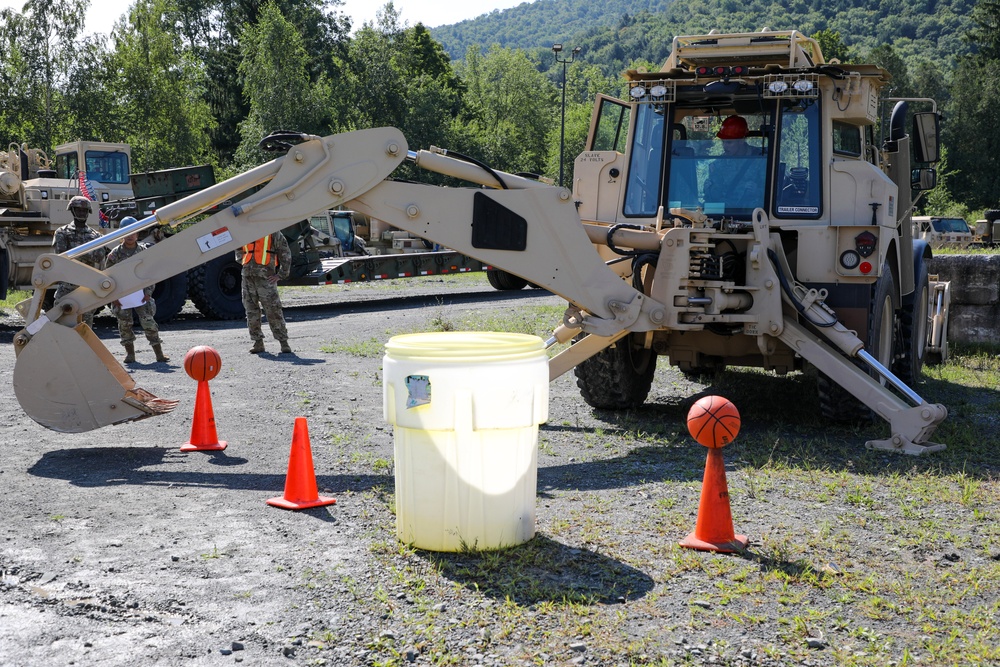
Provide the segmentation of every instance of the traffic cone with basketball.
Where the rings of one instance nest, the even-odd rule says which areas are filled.
[[[708,448],[708,452],[695,530],[680,542],[680,546],[705,551],[728,552],[742,551],[748,545],[748,537],[734,533],[722,448],[734,440],[739,431],[741,423],[739,412],[729,400],[719,396],[707,396],[696,402],[689,411],[687,421],[689,432],[698,442]]]
[[[307,421],[305,417],[297,417],[295,421],[288,469],[283,496],[267,499],[266,504],[285,509],[297,510],[337,503],[335,498],[319,496],[311,452]]]
[[[184,359],[184,367],[187,374],[198,382],[191,434],[189,441],[180,447],[181,452],[198,451],[221,451],[227,447],[227,443],[218,439],[208,381],[216,377],[221,369],[221,357],[216,350],[208,346],[196,346],[187,352]]]

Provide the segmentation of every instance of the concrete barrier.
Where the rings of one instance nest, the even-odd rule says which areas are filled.
[[[929,273],[939,275],[939,280],[951,281],[951,303],[948,333],[950,343],[1000,343],[1000,255],[936,255],[929,264]]]

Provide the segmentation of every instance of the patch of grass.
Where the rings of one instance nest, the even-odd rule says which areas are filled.
[[[706,664],[706,656],[719,655],[719,665],[769,661],[777,665],[815,664],[849,666],[932,664],[947,667],[1000,664],[1000,506],[1000,453],[988,441],[999,414],[1000,362],[993,352],[957,348],[948,364],[927,369],[917,392],[948,407],[950,415],[934,436],[949,447],[945,452],[920,458],[864,449],[865,440],[886,436],[886,424],[834,425],[820,419],[814,378],[805,372],[781,378],[756,370],[732,369],[696,384],[661,363],[655,385],[726,395],[740,408],[744,428],[725,455],[735,530],[752,538],[746,553],[721,555],[683,549],[676,544],[695,524],[705,452],[688,437],[683,419],[694,396],[659,396],[642,408],[615,413],[582,408],[554,419],[540,431],[539,450],[547,457],[539,473],[538,534],[524,545],[487,551],[467,543],[459,553],[429,553],[401,543],[395,538],[392,489],[374,489],[356,498],[361,518],[370,529],[370,553],[384,579],[339,577],[316,582],[318,602],[335,593],[351,598],[369,617],[386,619],[398,637],[394,646],[375,631],[365,637],[371,664],[404,664],[398,646],[415,646],[430,664],[469,664],[472,654],[495,655],[501,664],[569,664],[580,655],[569,646],[584,643],[586,663],[639,665]],[[537,313],[473,312],[460,317],[428,312],[432,326],[540,333],[530,323],[556,314],[541,309]],[[336,441],[351,462],[387,475],[389,462],[374,449]],[[469,639],[456,647],[455,632]]]
[[[428,320],[426,327],[405,330],[387,331],[384,339],[372,337],[364,340],[337,340],[320,346],[320,351],[328,353],[345,353],[355,357],[370,358],[378,358],[384,355],[386,342],[393,336],[411,333],[458,331],[493,331],[507,333],[520,333],[536,335],[546,340],[561,322],[564,306],[530,306],[515,309],[475,311],[458,320],[450,319],[439,308]],[[549,354],[554,354],[560,346],[553,346]]]
[[[356,357],[369,358],[377,358],[384,355],[384,347],[385,341],[373,337],[368,339],[359,341],[355,340],[342,340],[336,341],[326,344],[320,345],[320,351],[328,353],[338,353],[342,352]]]
[[[7,315],[13,313],[17,304],[27,299],[31,298],[32,294],[31,292],[20,290],[8,290],[6,298],[0,301],[0,315]]]

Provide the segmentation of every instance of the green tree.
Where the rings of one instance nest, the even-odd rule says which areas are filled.
[[[849,54],[848,47],[843,41],[840,33],[829,29],[825,29],[811,35],[819,44],[822,52],[827,62],[836,59],[843,63],[849,62]]]
[[[597,94],[604,93],[616,97],[620,96],[623,83],[621,77],[604,75],[598,66],[576,62],[567,67],[567,95],[565,123],[565,140],[563,146],[563,162],[564,184],[569,184],[572,177],[575,159],[584,149],[589,129],[594,100]],[[563,133],[562,128],[561,108],[549,131],[547,139],[548,153],[545,175],[558,182],[559,171],[560,145]],[[556,75],[561,79],[561,66]],[[555,103],[561,106],[561,96]],[[550,76],[558,70],[552,69]]]
[[[947,187],[953,198],[964,203],[971,209],[997,208],[1000,201],[996,191],[1000,183],[1000,137],[995,130],[1000,124],[1000,42],[1000,2],[996,0],[981,0],[971,13],[975,25],[965,35],[966,40],[978,48],[978,53],[962,58],[952,77],[950,96],[943,133],[942,142],[948,149],[953,172],[947,182]]]
[[[357,32],[349,48],[351,113],[347,114],[353,128],[392,126],[400,129],[411,147],[421,148],[433,145],[453,147],[452,121],[459,113],[464,86],[453,70],[447,55],[422,24],[411,27],[401,25],[398,12],[390,1],[378,12],[374,23],[368,23]],[[408,164],[403,164],[400,173],[401,177],[418,177],[425,181],[440,182],[442,178],[416,169]]]
[[[68,80],[64,91],[66,112],[61,133],[63,140],[83,139],[87,140],[126,141],[126,128],[123,123],[120,112],[122,108],[118,93],[120,72],[115,54],[109,47],[107,38],[101,35],[86,38],[78,45],[77,56],[70,67]]]
[[[336,9],[343,4],[338,0],[272,0],[268,3],[257,0],[176,0],[176,8],[172,18],[185,44],[207,71],[208,80],[204,95],[217,124],[211,135],[212,147],[224,162],[230,160],[241,142],[239,125],[250,113],[240,66],[243,58],[241,39],[246,26],[256,25],[266,5],[274,4],[284,18],[296,28],[300,36],[300,47],[306,51],[308,80],[314,84],[322,81],[345,88],[338,78],[346,53],[350,21]]]
[[[244,94],[250,109],[248,116],[239,126],[241,141],[236,154],[236,164],[244,168],[255,166],[270,158],[256,146],[261,138],[276,130],[298,131],[313,134],[325,134],[328,126],[324,101],[329,98],[324,78],[313,84],[310,79],[310,59],[298,29],[285,18],[276,3],[269,0],[262,8],[257,23],[246,28],[241,36],[241,49],[243,57],[239,69],[244,82]]]
[[[44,96],[38,94],[32,68],[22,48],[21,38],[24,34],[23,23],[25,18],[11,9],[0,10],[0,82],[4,89],[4,94],[0,96],[0,150],[5,150],[9,143],[26,143],[35,148],[45,147],[44,124],[40,122],[44,117]]]
[[[891,45],[883,44],[871,50],[865,58],[864,62],[878,65],[887,70],[891,77],[890,82],[885,87],[882,92],[883,97],[908,97],[913,96],[912,87],[906,62]]]
[[[18,72],[25,77],[20,83],[25,86],[31,101],[29,108],[34,107],[40,111],[40,120],[32,123],[38,147],[50,149],[54,143],[63,112],[61,91],[66,82],[69,68],[76,54],[75,41],[83,26],[83,17],[90,0],[75,3],[70,0],[27,0],[23,6],[23,15],[16,20],[13,48],[16,52],[14,62],[27,67]]]
[[[349,94],[353,99],[351,123],[356,129],[383,126],[402,127],[407,111],[406,106],[407,70],[416,71],[416,58],[402,55],[406,43],[405,30],[400,23],[398,12],[390,1],[376,13],[375,24],[366,23],[355,35],[349,47],[350,85]]]
[[[135,168],[145,170],[177,166],[206,160],[209,155],[208,133],[214,126],[209,106],[203,98],[207,82],[204,69],[180,40],[170,18],[173,12],[173,0],[136,0],[125,21],[119,24],[112,33],[116,48],[112,65],[118,73],[115,82],[116,115],[123,129],[121,138],[132,145]]]
[[[937,178],[937,186],[926,193],[923,199],[917,203],[917,213],[924,215],[934,215],[967,218],[969,210],[966,206],[955,201],[950,190],[949,183],[955,174],[950,168],[948,162],[948,149],[942,148],[941,160],[936,164]]]
[[[485,55],[476,47],[471,47],[458,71],[467,86],[463,110],[456,124],[456,132],[465,148],[463,152],[477,157],[493,167],[512,172],[544,173],[548,159],[547,138],[554,122],[558,123],[555,85],[542,74],[524,52],[493,45]]]
[[[1000,60],[1000,0],[979,0],[972,10],[970,17],[973,23],[966,36],[967,41],[975,45],[981,57],[988,60]]]
[[[954,75],[951,90],[951,101],[947,109],[942,142],[947,147],[954,172],[953,177],[948,179],[948,186],[953,198],[966,204],[970,209],[983,208],[998,208],[1000,185],[1000,135],[996,130],[1000,125],[1000,60],[969,58],[963,60]]]

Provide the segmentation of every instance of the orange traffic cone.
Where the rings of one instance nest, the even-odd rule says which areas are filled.
[[[337,499],[319,496],[312,458],[306,417],[297,417],[295,421],[288,469],[283,497],[277,497],[266,500],[266,504],[285,509],[296,510],[333,504]]]
[[[743,535],[735,535],[733,525],[723,458],[721,448],[709,448],[703,482],[695,530],[680,542],[680,546],[705,551],[730,552],[742,551],[748,545],[748,538]]]
[[[219,441],[216,430],[214,414],[209,387],[207,380],[199,380],[197,388],[196,400],[190,440],[179,449],[183,452],[196,451],[222,451],[228,446],[225,441]]]

